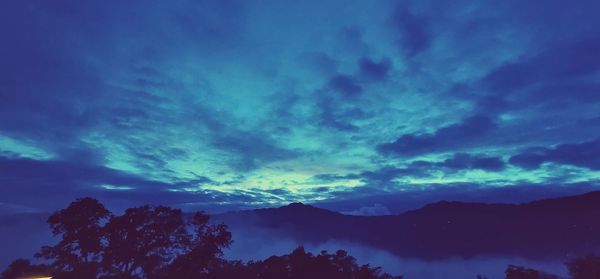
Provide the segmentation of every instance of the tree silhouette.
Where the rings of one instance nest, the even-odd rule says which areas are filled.
[[[232,243],[232,237],[225,224],[213,224],[209,222],[209,216],[199,212],[192,215],[184,215],[180,210],[162,206],[144,206],[127,209],[122,215],[116,216],[111,213],[97,200],[90,198],[82,198],[76,200],[66,208],[51,215],[48,221],[54,235],[61,238],[55,246],[45,246],[35,256],[49,261],[49,265],[33,265],[27,260],[20,259],[15,261],[5,270],[0,279],[15,279],[23,276],[52,275],[54,279],[222,279],[236,278],[245,279],[401,279],[382,272],[380,268],[357,264],[356,260],[342,249],[332,254],[325,251],[315,255],[299,247],[287,255],[270,257],[266,260],[246,263],[223,260],[223,250]]]
[[[1,275],[0,273],[0,279],[11,279],[27,277],[36,277],[47,276],[50,272],[50,267],[43,265],[32,265],[29,260],[23,259],[18,259],[13,261]]]
[[[106,235],[107,243],[102,262],[102,266],[109,274],[130,277],[136,275],[144,278],[173,261],[177,255],[184,251],[188,236],[181,211],[162,206],[143,206],[141,207],[127,209],[123,215],[111,218],[104,230]]]
[[[161,275],[156,276],[160,278],[204,278],[216,269],[223,269],[223,262],[220,258],[223,254],[221,249],[229,247],[231,243],[231,234],[224,224],[209,225],[209,217],[201,213],[195,213],[188,225],[188,231],[192,232],[184,238],[183,253],[178,256],[172,263],[161,271]]]
[[[306,278],[319,279],[398,279],[403,278],[400,276],[393,276],[382,272],[380,268],[373,268],[368,265],[359,266],[354,258],[348,255],[346,251],[340,250],[333,254],[323,251],[316,256],[311,253],[306,252],[301,246],[290,254],[281,256],[272,256],[264,261],[250,262],[247,266],[244,277],[235,277],[238,278],[253,278],[276,279],[302,279]]]
[[[573,279],[591,279],[600,278],[600,256],[596,256],[592,254],[577,258],[571,261],[566,263],[569,272]]]
[[[53,234],[60,237],[60,241],[54,246],[44,246],[35,256],[50,261],[50,265],[44,270],[53,274],[54,278],[61,279],[75,278],[79,279],[96,278],[172,278],[173,274],[180,274],[179,278],[196,278],[212,269],[222,268],[227,265],[221,260],[222,250],[231,244],[231,235],[224,224],[210,224],[208,215],[197,213],[187,219],[180,210],[162,206],[144,206],[127,209],[123,215],[114,216],[99,202],[92,198],[81,198],[73,202],[66,208],[51,215],[48,221]],[[39,269],[43,266],[34,266],[24,259],[15,262],[7,270],[8,278],[14,274]]]
[[[52,261],[50,265],[53,269],[68,273],[78,274],[78,278],[89,278],[98,272],[100,258],[104,247],[102,243],[103,231],[103,224],[110,218],[111,214],[103,205],[93,198],[81,198],[71,203],[68,207],[53,214],[49,217],[47,221],[51,228],[53,235],[62,237],[59,243],[53,246],[44,246],[40,252],[35,256]]]
[[[539,271],[532,269],[519,266],[509,265],[505,272],[506,276],[506,279],[559,279],[559,276],[552,275]]]

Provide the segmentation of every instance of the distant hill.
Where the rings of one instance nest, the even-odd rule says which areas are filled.
[[[213,216],[217,220],[229,224],[235,236],[236,232],[253,228],[268,229],[307,244],[321,243],[330,240],[340,240],[358,243],[389,251],[397,256],[427,259],[439,259],[458,256],[466,258],[483,255],[494,255],[517,256],[540,259],[547,258],[564,258],[598,250],[600,246],[600,192],[592,192],[582,195],[542,200],[521,204],[493,204],[454,202],[443,201],[427,205],[419,209],[397,215],[381,216],[350,216],[298,203],[291,204],[284,207],[234,212]]]

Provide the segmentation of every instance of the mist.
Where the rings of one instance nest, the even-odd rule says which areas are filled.
[[[225,258],[232,260],[252,261],[265,259],[273,255],[282,255],[291,253],[295,248],[302,246],[307,251],[315,254],[325,250],[329,252],[334,252],[341,249],[346,251],[352,256],[356,258],[358,263],[382,267],[383,271],[395,275],[402,275],[409,279],[414,278],[474,278],[478,275],[483,275],[490,279],[501,279],[505,278],[504,272],[508,265],[514,265],[527,267],[564,277],[569,273],[564,265],[565,260],[557,259],[533,260],[520,257],[497,256],[489,255],[466,259],[457,257],[440,260],[429,261],[416,258],[404,258],[398,257],[386,251],[361,244],[340,240],[332,239],[322,243],[305,243],[286,236],[285,231],[259,228],[244,229],[232,228],[234,242],[225,252]]]
[[[562,276],[567,276],[567,270],[563,263],[565,259],[532,260],[520,257],[513,257],[489,255],[466,259],[462,258],[451,258],[442,260],[428,261],[416,258],[404,258],[398,257],[384,250],[357,243],[334,239],[321,243],[304,243],[291,237],[290,228],[280,229],[268,229],[258,226],[238,226],[230,226],[234,241],[230,248],[224,251],[226,259],[248,261],[264,260],[271,256],[288,254],[301,245],[308,251],[316,254],[324,250],[331,252],[339,250],[344,250],[357,259],[358,263],[382,267],[384,271],[396,275],[403,275],[407,278],[475,278],[478,274],[483,275],[490,279],[497,279],[504,278],[504,271],[509,264],[523,266]],[[45,222],[47,215],[29,214],[1,217],[0,234],[0,269],[4,269],[13,259],[24,258],[32,259],[33,254],[39,251],[41,246],[53,244],[58,240],[52,237],[50,230]]]

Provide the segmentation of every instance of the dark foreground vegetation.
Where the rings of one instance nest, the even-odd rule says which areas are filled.
[[[32,264],[29,260],[21,259],[15,260],[2,274],[0,278],[5,279],[40,276],[51,276],[55,279],[76,279],[99,278],[105,279],[170,278],[184,279],[189,278],[270,278],[274,279],[299,278],[318,278],[397,279],[402,277],[394,277],[368,265],[359,266],[354,258],[342,251],[331,254],[324,251],[317,255],[306,252],[303,248],[298,248],[288,255],[271,257],[265,260],[245,263],[238,261],[228,261],[222,258],[222,250],[230,246],[232,237],[225,224],[211,224],[207,215],[200,213],[189,216],[185,215],[179,210],[161,206],[145,206],[127,209],[123,215],[115,216],[94,198],[82,198],[50,216],[48,222],[54,235],[60,237],[60,241],[54,246],[45,246],[34,256],[45,264]]]
[[[332,253],[324,251],[318,254],[309,253],[302,248],[297,248],[288,255],[272,256],[264,260],[247,262],[223,260],[223,252],[232,242],[232,235],[224,224],[211,224],[207,215],[198,212],[192,216],[184,215],[180,210],[162,206],[145,206],[127,209],[121,216],[114,215],[95,199],[83,198],[75,201],[66,208],[51,215],[48,221],[54,235],[61,239],[55,246],[44,246],[35,256],[41,264],[33,264],[27,259],[17,259],[0,275],[0,279],[29,278],[33,277],[50,276],[55,279],[86,279],[90,278],[117,279],[208,278],[273,279],[399,279],[403,276],[393,276],[383,272],[380,268],[357,264],[355,259],[342,250]],[[600,256],[588,255],[568,262],[567,266],[572,279],[600,279]],[[506,270],[506,279],[551,279],[559,277],[535,270],[511,265]],[[482,279],[487,277],[478,275]]]

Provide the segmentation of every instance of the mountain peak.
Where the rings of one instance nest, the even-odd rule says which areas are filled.
[[[294,202],[287,205],[279,207],[282,208],[299,208],[297,209],[304,208],[314,208],[313,206],[305,204],[301,202]]]

